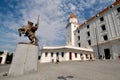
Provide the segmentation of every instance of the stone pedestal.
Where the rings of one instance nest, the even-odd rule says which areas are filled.
[[[33,72],[37,71],[37,64],[38,60],[37,62],[38,58],[38,46],[30,44],[18,44],[15,52],[13,56],[13,61],[12,59],[11,67],[10,67],[8,75],[11,76],[17,76],[22,75],[26,73]]]

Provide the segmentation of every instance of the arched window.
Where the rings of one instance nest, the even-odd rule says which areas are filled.
[[[77,53],[75,53],[75,58],[77,58]]]
[[[59,56],[59,52],[57,52],[56,54],[57,58]]]
[[[53,57],[53,52],[51,52],[51,57]]]
[[[49,56],[48,55],[48,52],[45,52],[45,57]]]
[[[64,52],[63,53],[62,51],[61,56],[64,57]]]

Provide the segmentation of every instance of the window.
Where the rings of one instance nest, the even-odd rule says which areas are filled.
[[[120,26],[120,17],[118,17],[118,20]]]
[[[87,30],[89,27],[89,25],[87,25]]]
[[[53,52],[51,52],[51,57],[53,57]]]
[[[79,33],[80,33],[79,29],[78,32]]]
[[[56,54],[57,58],[59,54],[59,53],[58,51]]]
[[[105,31],[106,29],[105,25],[102,25],[101,27],[102,31]]]
[[[80,40],[80,36],[78,36],[78,40]]]
[[[87,34],[88,38],[90,36],[90,32],[88,30]]]
[[[117,10],[117,12],[120,12],[120,7],[118,7]]]
[[[49,56],[48,55],[47,51],[46,53],[45,51],[45,57]]]
[[[77,53],[75,53],[75,58],[77,58]]]
[[[87,53],[86,55],[86,59],[88,59],[89,58]]]
[[[91,45],[91,40],[88,40],[88,45]]]
[[[61,56],[64,57],[64,52],[63,53],[62,51]]]
[[[110,54],[110,50],[111,49],[107,48],[105,49],[104,50],[105,58],[107,59],[111,59],[109,58],[113,56]]]
[[[80,57],[83,61],[83,54],[81,52]]]
[[[108,40],[108,36],[106,35],[104,35],[103,38],[105,41]]]
[[[101,16],[100,21],[104,21],[104,18],[102,17]]]
[[[78,46],[81,47],[81,43],[78,43]]]
[[[84,55],[82,54],[81,52],[80,57]]]

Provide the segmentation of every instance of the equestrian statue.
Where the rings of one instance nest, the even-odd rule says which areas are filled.
[[[38,47],[38,39],[35,35],[36,30],[37,31],[39,24],[39,15],[38,17],[37,24],[33,25],[33,22],[29,21],[28,20],[28,24],[23,26],[23,27],[18,29],[19,35],[21,37],[23,33],[25,37],[26,36],[29,38],[30,42],[30,44],[37,45]]]

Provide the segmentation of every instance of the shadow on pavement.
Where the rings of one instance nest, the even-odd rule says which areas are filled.
[[[58,76],[58,80],[59,79],[67,80],[67,78],[74,78],[74,76],[65,76],[67,77],[63,76]]]

